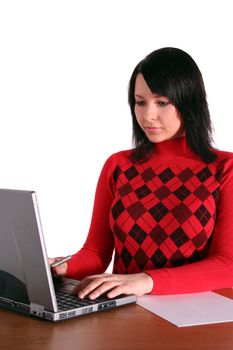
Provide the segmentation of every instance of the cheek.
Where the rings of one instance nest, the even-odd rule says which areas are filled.
[[[164,118],[164,126],[168,128],[168,129],[175,130],[179,130],[182,126],[182,120],[179,114],[180,113],[174,112],[167,116],[167,118]]]
[[[142,113],[139,112],[141,111],[139,111],[135,108],[134,112],[135,114],[136,119],[139,125],[141,125],[142,121]]]
[[[182,124],[181,120],[178,118],[177,118],[174,124],[174,128],[178,130],[179,129],[181,128]]]
[[[182,127],[183,129],[183,122],[182,118],[178,112],[176,115],[176,120],[177,128],[181,129]]]

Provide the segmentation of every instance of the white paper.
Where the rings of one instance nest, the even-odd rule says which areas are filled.
[[[233,300],[219,295],[213,292],[205,292],[201,293],[157,296],[153,295],[146,295],[138,298],[137,303],[140,306],[152,312],[174,324],[180,327],[215,323],[219,323],[233,321]]]

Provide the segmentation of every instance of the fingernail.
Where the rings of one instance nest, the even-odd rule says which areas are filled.
[[[98,296],[98,294],[96,293],[92,293],[89,297],[89,299],[93,300],[97,298]]]
[[[81,292],[78,294],[79,298],[84,298],[84,294]]]

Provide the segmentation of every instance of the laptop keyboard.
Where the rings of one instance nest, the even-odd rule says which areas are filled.
[[[56,294],[57,302],[59,310],[69,310],[75,308],[91,305],[95,304],[99,302],[102,302],[108,300],[105,298],[98,298],[94,300],[86,299],[81,299],[77,296],[69,294],[65,292],[60,291],[56,291]]]

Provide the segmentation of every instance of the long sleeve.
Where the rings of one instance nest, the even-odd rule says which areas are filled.
[[[217,216],[208,254],[203,260],[177,267],[168,268],[146,271],[153,279],[154,283],[154,287],[151,294],[165,294],[188,293],[219,289],[233,286],[233,207],[232,203],[233,191],[233,159],[230,159],[224,163],[220,183],[221,183],[220,192],[217,208]]]
[[[97,185],[94,202],[92,217],[89,232],[85,243],[82,249],[72,256],[72,259],[68,262],[67,277],[81,279],[89,275],[100,273],[104,272],[108,266],[111,260],[114,246],[114,242],[112,232],[109,223],[109,213],[113,197],[112,184],[112,180],[113,164],[111,156],[106,162],[101,172]]]

